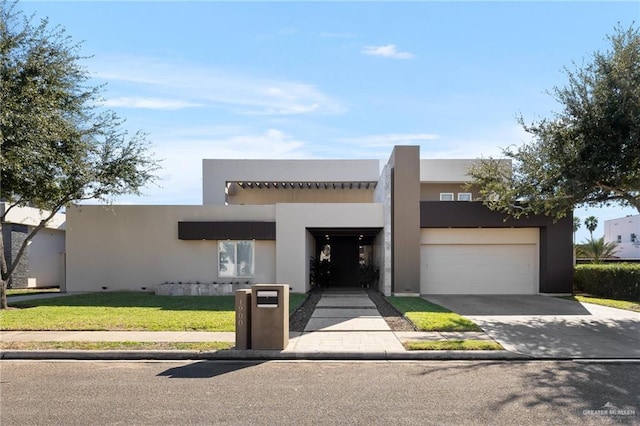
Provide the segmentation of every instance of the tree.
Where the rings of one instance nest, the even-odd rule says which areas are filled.
[[[518,121],[533,138],[532,142],[519,147],[511,147],[503,150],[503,155],[513,163],[513,169],[501,166],[498,160],[492,158],[481,160],[478,165],[470,170],[484,202],[489,208],[517,217],[533,214],[544,214],[558,218],[566,216],[574,207],[582,205],[598,206],[615,204],[635,207],[640,213],[640,105],[640,34],[637,28],[622,29],[618,24],[613,35],[607,37],[612,47],[605,52],[595,52],[590,63],[571,70],[564,68],[569,81],[565,87],[555,87],[550,94],[562,107],[561,112],[528,125],[521,116]]]
[[[601,263],[601,260],[605,258],[613,257],[617,251],[617,244],[610,242],[605,242],[603,237],[596,239],[591,238],[577,247],[577,252],[580,257],[591,259],[592,263]]]
[[[575,244],[576,232],[580,229],[581,225],[581,223],[580,218],[576,217],[573,217],[573,228],[574,246]]]
[[[590,216],[586,218],[585,218],[584,222],[585,226],[590,233],[591,239],[592,241],[593,239],[593,232],[597,229],[598,223],[598,219],[594,216]]]
[[[130,135],[122,128],[124,122],[115,113],[99,108],[101,86],[94,87],[88,84],[89,72],[81,65],[80,44],[75,44],[60,26],[51,27],[46,19],[36,23],[16,9],[16,4],[2,0],[0,14],[0,151],[1,181],[0,198],[8,204],[0,219],[0,231],[11,209],[20,206],[32,206],[46,212],[39,224],[31,230],[10,265],[4,255],[4,242],[0,233],[0,264],[1,268],[0,309],[7,309],[6,292],[7,284],[26,249],[28,242],[59,212],[68,204],[83,200],[96,199],[108,202],[123,194],[139,194],[142,187],[156,179],[155,173],[159,168],[158,162],[146,152],[149,146],[146,135],[140,132]]]

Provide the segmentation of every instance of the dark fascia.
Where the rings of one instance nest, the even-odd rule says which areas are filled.
[[[515,219],[503,213],[496,212],[489,209],[480,202],[440,201],[422,201],[420,204],[420,228],[474,228],[481,227],[494,228],[543,227],[552,226],[559,222],[563,222],[566,218],[564,218],[556,222],[552,217],[541,215],[532,215],[525,218]]]
[[[275,222],[271,222],[233,221],[229,222],[213,221],[202,221],[198,222],[192,221],[182,221],[178,223],[178,238],[182,240],[276,240],[276,226]]]

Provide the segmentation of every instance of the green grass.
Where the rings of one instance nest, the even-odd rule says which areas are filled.
[[[157,296],[151,293],[129,292],[105,292],[10,303],[10,306],[18,308],[0,312],[0,330],[135,330],[158,331],[235,331],[235,296]],[[290,312],[294,312],[307,296],[303,294],[290,294]]]
[[[565,297],[565,299],[594,304],[610,307],[632,311],[636,312],[640,312],[640,302],[625,301],[621,300],[607,299],[588,296],[580,296],[576,295],[576,296]]]
[[[386,299],[421,331],[483,331],[475,323],[439,305],[429,302],[422,298],[418,297],[395,297],[391,296]]]
[[[130,341],[120,342],[100,342],[78,341],[51,341],[49,342],[0,342],[0,349],[5,350],[175,350],[206,351],[223,350],[232,348],[234,344],[230,342],[134,342]]]
[[[22,295],[34,295],[48,293],[59,293],[61,289],[57,288],[40,288],[38,289],[7,289],[7,296]]]
[[[487,340],[447,340],[445,341],[409,341],[404,343],[405,349],[410,350],[505,350],[498,342]]]

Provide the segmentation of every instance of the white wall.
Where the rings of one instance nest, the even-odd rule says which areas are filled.
[[[633,259],[640,258],[640,215],[634,215],[621,218],[604,221],[604,236],[605,242],[612,242],[617,244],[617,249],[615,256],[620,258]],[[636,234],[636,242],[631,242],[631,234]],[[621,241],[619,244],[617,236],[621,236]]]
[[[217,241],[186,241],[178,239],[178,221],[227,221],[242,220],[275,221],[275,206],[89,206],[85,205],[72,207],[67,212],[67,292],[100,291],[104,285],[109,290],[152,290],[156,285],[166,282],[195,282],[230,281],[235,279],[217,277],[218,263]],[[252,283],[272,283],[276,280],[275,267],[276,245],[274,241],[256,241],[256,275]]]
[[[468,182],[472,179],[468,175],[468,171],[471,166],[480,160],[474,159],[422,159],[420,162],[420,181],[434,183],[459,183]],[[511,160],[498,160],[506,167],[511,168]]]
[[[7,223],[24,224],[22,225],[37,226],[45,218],[50,214],[50,211],[45,211],[30,207],[15,207],[10,209],[5,219]],[[66,215],[63,213],[56,213],[47,225],[46,228],[65,230]],[[7,203],[3,202],[0,205],[0,212],[3,213],[9,207]]]
[[[28,246],[29,274],[29,278],[34,280],[35,287],[45,287],[60,286],[64,284],[61,281],[64,275],[62,270],[61,255],[65,250],[65,232],[61,230],[49,229],[45,228],[38,232],[31,241]]]
[[[276,283],[290,285],[293,292],[305,292],[309,290],[308,265],[310,255],[307,237],[307,228],[350,228],[383,227],[383,213],[382,204],[276,204],[276,248],[277,254]]]
[[[392,216],[391,212],[392,208],[391,185],[391,167],[388,163],[384,168],[382,172],[374,194],[374,201],[383,205],[383,231],[376,236],[374,243],[375,262],[380,271],[380,279],[378,289],[387,296],[391,296],[392,274],[392,239],[391,230]]]
[[[379,160],[221,160],[203,159],[203,205],[221,205],[225,203],[225,187],[227,182],[351,182],[374,182],[378,180],[379,172]]]

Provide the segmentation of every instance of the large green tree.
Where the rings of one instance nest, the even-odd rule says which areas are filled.
[[[28,242],[59,212],[68,204],[82,200],[97,199],[109,202],[119,195],[139,192],[142,187],[155,180],[158,163],[148,152],[149,144],[146,135],[140,132],[130,135],[123,129],[123,121],[115,113],[99,108],[101,87],[90,85],[88,71],[82,64],[79,44],[73,42],[60,26],[51,26],[47,20],[36,21],[20,12],[15,2],[1,1],[0,6],[0,198],[7,203],[0,219],[0,262],[1,270],[0,309],[7,308],[6,293],[7,283],[26,249]],[[19,206],[29,206],[41,209],[44,215],[39,224],[31,229],[17,254],[8,265],[4,253],[1,227],[12,209]]]
[[[505,167],[494,158],[482,160],[470,172],[486,205],[490,208],[516,217],[532,214],[545,214],[559,218],[568,214],[574,207],[582,205],[598,206],[609,205],[632,206],[640,212],[640,32],[633,26],[627,29],[617,26],[613,35],[607,36],[611,47],[605,52],[596,51],[585,65],[564,69],[569,81],[564,87],[555,87],[550,93],[563,109],[550,117],[527,125],[520,116],[520,123],[533,138],[531,143],[503,150],[504,157],[512,160],[513,168]]]

